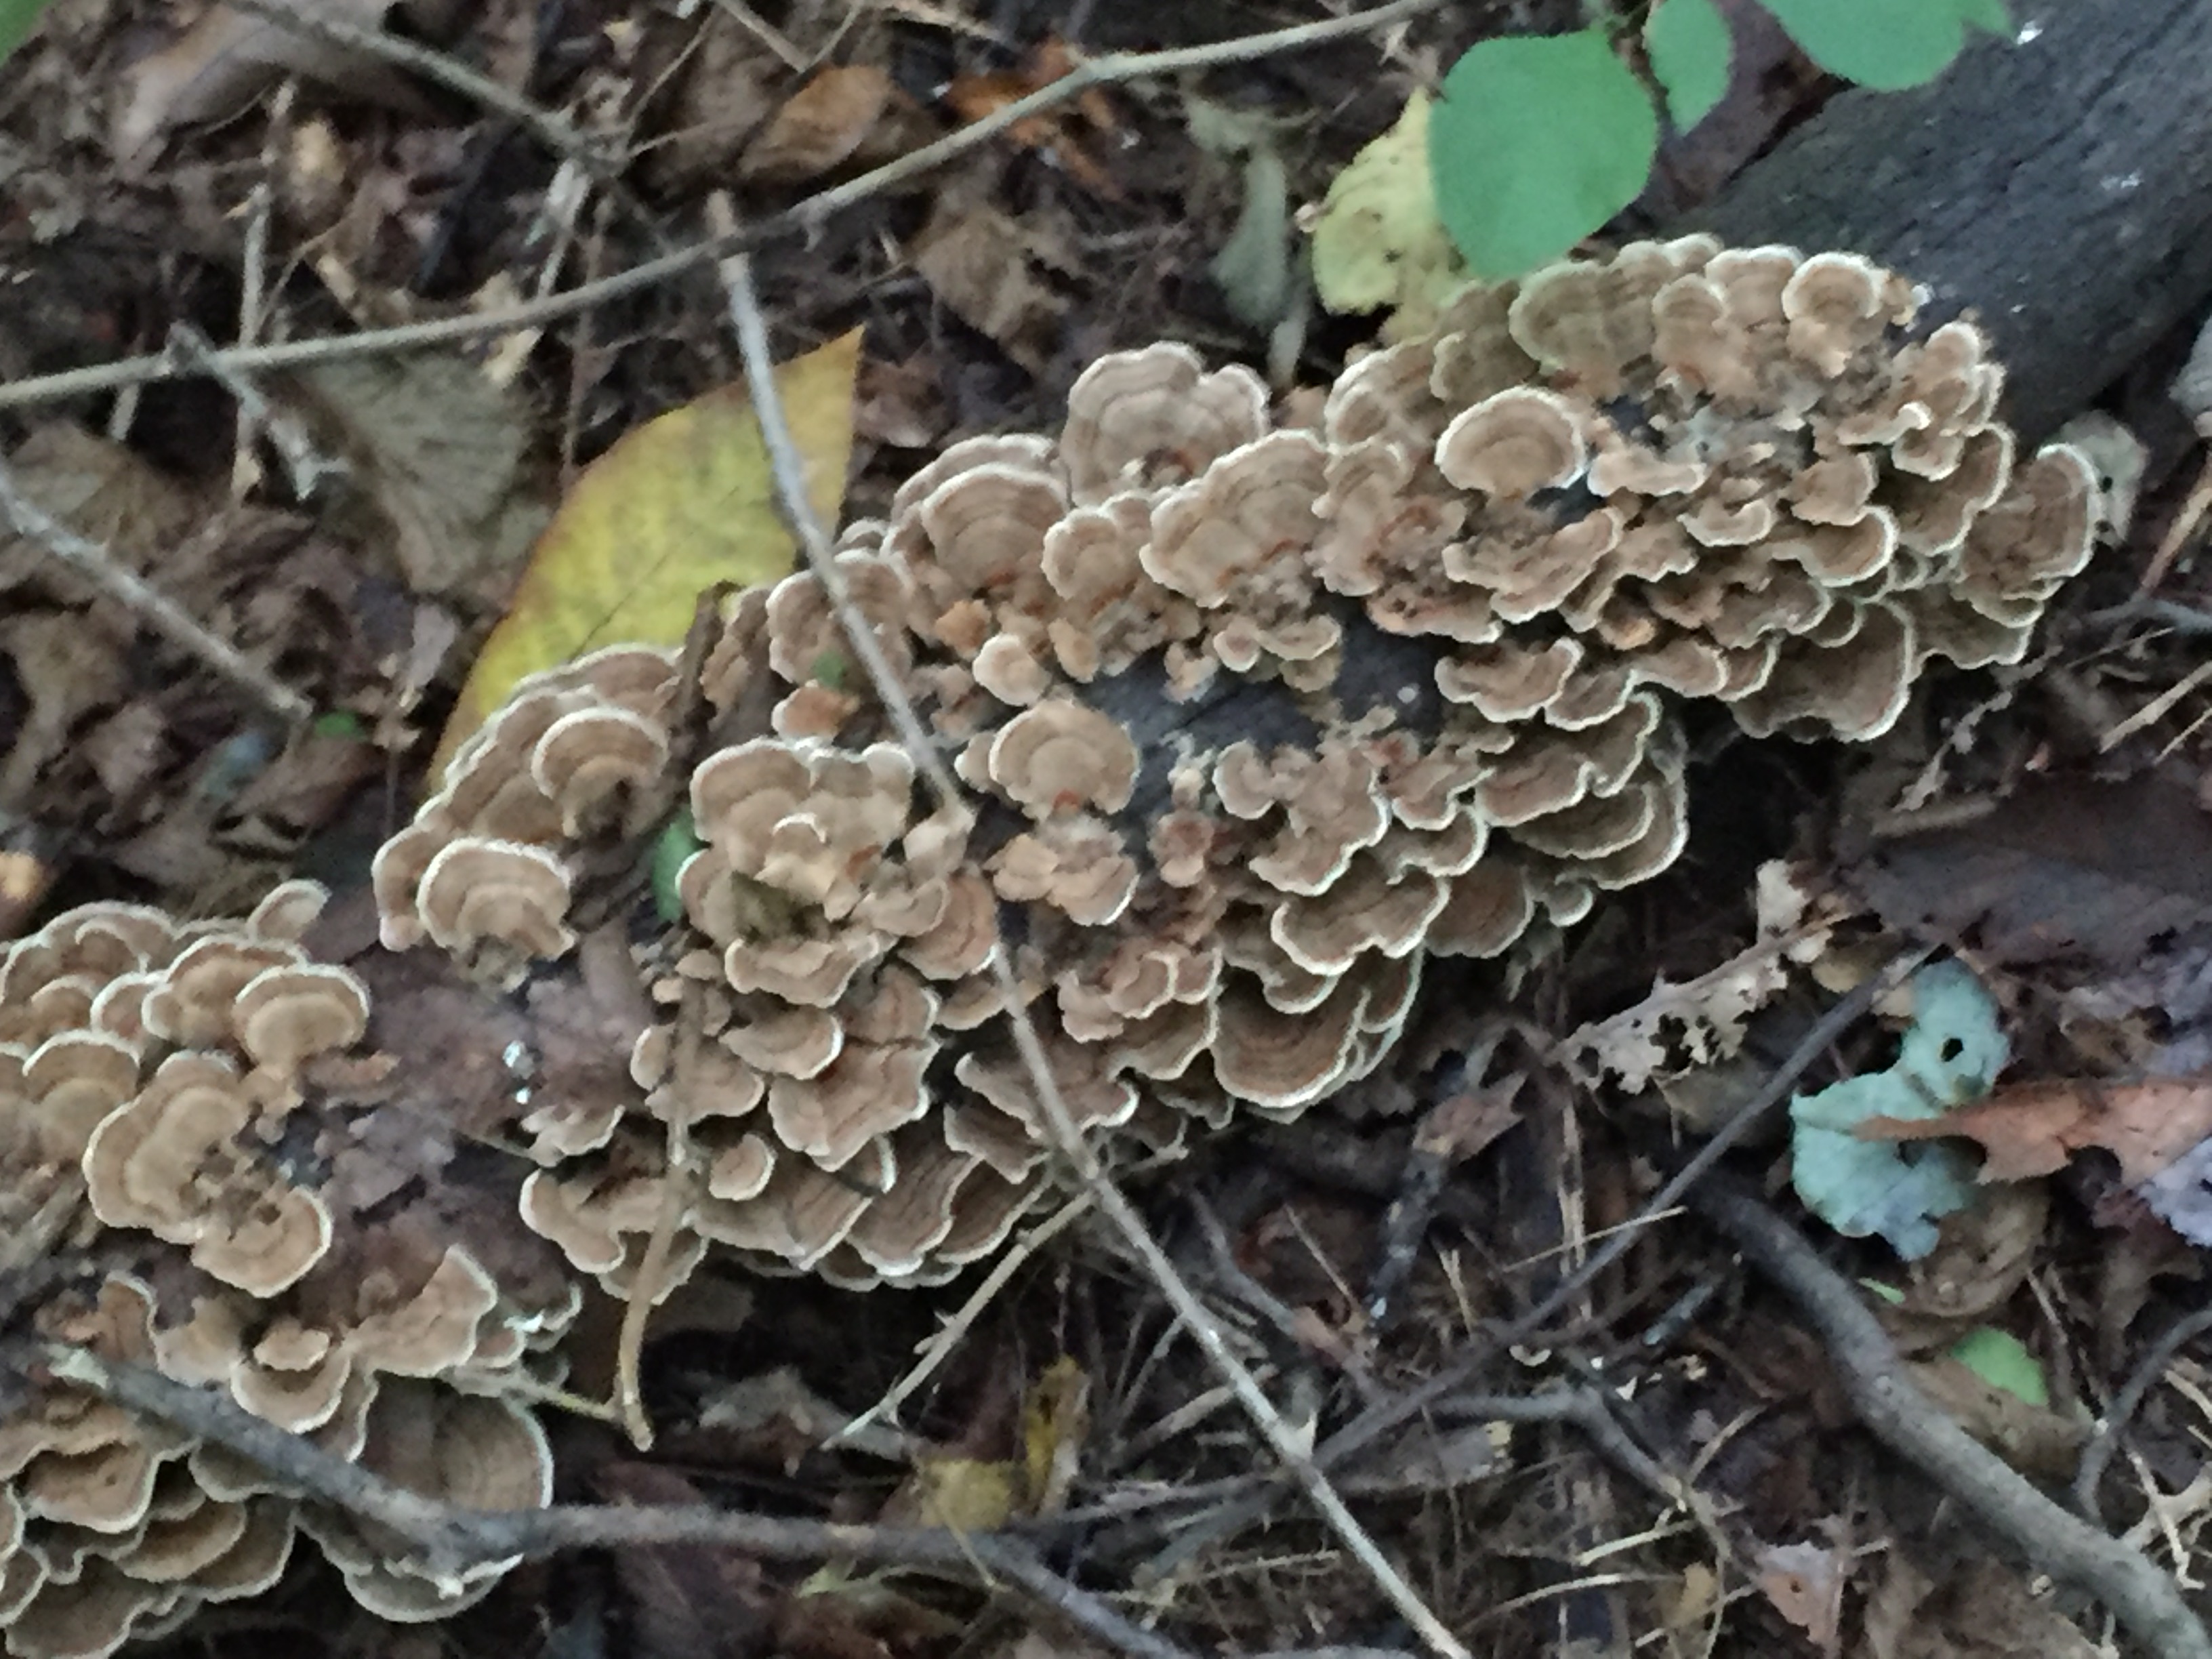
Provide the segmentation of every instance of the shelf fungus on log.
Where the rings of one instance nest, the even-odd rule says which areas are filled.
[[[954,805],[930,801],[809,573],[737,597],[701,676],[709,732],[686,781],[702,847],[678,877],[683,920],[645,945],[667,1018],[636,1042],[629,1108],[544,1118],[523,1213],[577,1267],[622,1291],[655,1224],[673,1122],[703,1170],[676,1241],[678,1268],[712,1249],[849,1285],[932,1282],[993,1251],[1049,1182],[1046,1135],[989,969],[1005,952],[1070,1107],[1086,1130],[1171,1143],[1188,1118],[1297,1114],[1377,1065],[1404,1025],[1430,956],[1488,956],[1668,866],[1685,842],[1684,701],[1723,703],[1750,733],[1870,738],[1892,725],[1930,658],[1969,666],[2018,660],[2045,602],[2089,556],[2091,470],[2063,447],[2022,459],[1995,413],[2002,376],[1967,323],[1917,332],[1910,284],[1853,255],[1723,247],[1692,236],[1465,291],[1431,333],[1351,364],[1305,425],[1279,418],[1260,380],[1170,343],[1104,357],[1075,383],[1061,431],[959,441],[900,489],[886,521],[849,526],[834,555],[845,585],[966,792]],[[675,752],[673,654],[621,647],[530,680],[453,762],[438,792],[376,862],[386,942],[439,944],[502,982],[572,944],[567,910],[586,831],[633,835],[641,783]],[[701,1010],[687,1059],[672,1013]]]
[[[360,1145],[388,1067],[362,1047],[369,1013],[368,988],[348,969],[313,962],[297,941],[321,908],[320,889],[294,882],[276,890],[245,921],[179,923],[151,908],[115,903],[81,907],[0,951],[0,1206],[13,1232],[69,1239],[73,1269],[29,1314],[42,1334],[226,1393],[246,1411],[428,1494],[500,1508],[549,1502],[551,1457],[534,1417],[501,1394],[558,1339],[580,1303],[558,1255],[514,1224],[518,1182],[496,1170],[453,1180],[451,1146],[434,1134],[385,1135],[373,1158]],[[203,1605],[256,1594],[276,1582],[301,1531],[318,1540],[360,1604],[390,1619],[434,1619],[482,1595],[503,1567],[459,1579],[434,1576],[399,1547],[307,1503],[278,1476],[58,1381],[36,1382],[0,1421],[0,1633],[18,1659],[90,1659],[175,1627]]]

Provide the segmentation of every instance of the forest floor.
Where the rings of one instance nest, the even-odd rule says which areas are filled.
[[[2178,423],[2154,434],[2138,500],[2018,666],[1939,680],[1874,744],[1754,743],[1720,721],[1694,732],[1697,806],[1682,860],[1515,965],[1440,968],[1396,1067],[1295,1123],[1237,1129],[1127,1187],[1218,1322],[1418,1596],[1472,1653],[1972,1659],[2118,1651],[2110,1610],[1986,1525],[1985,1492],[1875,1438],[1825,1305],[1878,1280],[1890,1368],[2033,1481],[2051,1505],[2123,1535],[2209,1610],[2212,1351],[2201,1339],[2212,1128],[2212,559],[2183,556],[2138,595],[2203,458]],[[901,481],[957,437],[1054,426],[1073,377],[1103,351],[1162,338],[1323,384],[1376,326],[1313,307],[1294,269],[1264,325],[1225,293],[1218,265],[1268,156],[1283,205],[1306,204],[1473,40],[1577,23],[1569,0],[1443,7],[1315,49],[1228,49],[1200,70],[1112,80],[902,179],[811,203],[1047,85],[1078,58],[1238,41],[1336,15],[1312,0],[1128,6],[952,1],[296,0],[336,31],[309,37],[193,0],[61,0],[0,74],[0,444],[6,481],[155,584],[313,713],[287,726],[262,680],[222,673],[127,623],[38,539],[0,538],[0,939],[74,902],[120,896],[216,915],[296,873],[359,894],[374,848],[418,799],[439,732],[541,529],[591,465],[649,420],[741,377],[714,263],[673,258],[729,212],[807,227],[760,246],[752,269],[779,360],[862,331],[845,514],[879,514]],[[1058,1572],[1188,1653],[1414,1650],[1417,1635],[1300,1496],[1143,1271],[1088,1220],[1039,1248],[975,1307],[893,1429],[831,1437],[893,1386],[976,1286],[856,1294],[790,1279],[741,1286],[647,1347],[649,1455],[602,1422],[557,1425],[563,1495],[634,1504],[701,1502],[854,1523],[913,1519],[995,1480],[984,1523],[1031,1529]],[[785,1561],[701,1545],[635,1545],[526,1566],[450,1624],[404,1628],[352,1611],[319,1563],[167,1638],[179,1651],[501,1659],[936,1659],[1069,1651],[1076,1641],[1030,1601],[937,1571]],[[1919,1261],[1831,1231],[1794,1203],[1777,1100],[1888,1066],[1914,1010],[1870,981],[1914,943],[1955,951],[1975,971],[2042,1115],[1990,1122],[1990,1157],[2057,1146],[2053,1173],[1990,1186]],[[1670,143],[1619,240],[1710,198],[1834,89],[1735,4],[1741,61],[1723,118]],[[1818,1247],[1813,1269],[1654,1198],[1711,1131],[1750,1107],[1726,1166]],[[192,362],[198,347],[321,341],[471,318],[431,346]],[[659,259],[666,274],[554,315],[526,307]],[[86,389],[69,374],[167,350],[162,374]],[[458,89],[393,58],[392,40],[474,74]],[[2162,1187],[2130,1158],[2148,1121],[2164,1139]]]

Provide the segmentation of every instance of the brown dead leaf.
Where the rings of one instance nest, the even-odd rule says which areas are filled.
[[[817,74],[777,110],[766,126],[745,148],[738,164],[738,178],[756,185],[790,185],[808,182],[847,164],[886,161],[926,141],[929,135],[925,114],[878,68],[857,65],[830,65]]]
[[[698,1545],[627,1545],[611,1551],[617,1582],[628,1605],[626,1650],[641,1659],[745,1659],[773,1650],[772,1626],[786,1596],[768,1581],[757,1560],[738,1551]],[[631,1460],[605,1462],[594,1473],[593,1483],[605,1502],[656,1507],[698,1506],[707,1503],[706,1494],[675,1469]]]
[[[205,496],[157,470],[129,449],[73,425],[57,422],[33,430],[9,456],[8,467],[25,495],[80,534],[101,544],[123,567],[142,574],[196,528],[212,505]],[[89,603],[100,592],[73,574],[36,542],[0,532],[0,591],[34,580],[67,603]]]
[[[124,91],[112,121],[110,143],[118,167],[126,178],[143,174],[169,131],[179,126],[227,118],[286,75],[296,74],[425,119],[434,113],[426,100],[386,64],[328,40],[220,5],[209,10],[178,40],[123,71]],[[380,30],[393,0],[310,0],[315,9],[332,21]]]
[[[0,622],[0,650],[11,660],[15,678],[31,704],[28,714],[17,728],[0,773],[0,806],[21,813],[33,807],[38,780],[69,742],[72,732],[87,714],[119,701],[128,687],[123,641],[82,613],[63,611],[24,611]]]
[[[665,120],[665,133],[644,157],[646,176],[656,191],[672,196],[716,180],[729,171],[745,146],[771,118],[790,73],[765,41],[720,9],[707,8],[700,18],[697,41],[684,66]]]
[[[1985,1153],[1980,1177],[1985,1182],[2022,1180],[2062,1170],[2074,1153],[2092,1146],[2103,1147],[2118,1158],[2124,1179],[2131,1185],[2146,1180],[2212,1133],[2212,1076],[2110,1085],[2059,1079],[2003,1087],[1981,1103],[1926,1120],[1870,1117],[1859,1127],[1862,1138],[1903,1141],[1963,1136],[1980,1143]]]
[[[2212,818],[2190,793],[2147,775],[2117,784],[2074,778],[2040,780],[2024,786],[1984,816],[1954,828],[1893,837],[1874,845],[1848,873],[1850,883],[1890,927],[1948,943],[1967,937],[1984,961],[2003,965],[2081,955],[2122,969],[2136,966],[2151,940],[2164,933],[2212,922]]]
[[[450,594],[489,578],[502,584],[551,515],[549,493],[522,468],[527,432],[517,403],[465,359],[455,356],[420,354],[399,358],[332,362],[307,369],[297,382],[321,429],[351,464],[348,503],[376,521],[374,541],[388,544],[410,588],[422,593]]]
[[[1013,361],[1034,374],[1042,374],[1055,343],[1066,301],[1038,276],[1031,264],[1037,251],[1033,235],[1023,225],[994,208],[977,204],[961,205],[941,196],[910,249],[914,265],[947,307],[963,322],[998,343]]]
[[[1903,1297],[1893,1312],[1929,1322],[1947,1341],[1959,1335],[1960,1324],[1981,1321],[2002,1306],[2025,1281],[2044,1236],[2050,1207],[2048,1190],[2040,1182],[2000,1185],[1969,1209],[1942,1218],[1937,1248],[1928,1255],[1908,1265]]]
[[[1757,1557],[1757,1586],[1781,1615],[1804,1632],[1825,1654],[1836,1652],[1839,1632],[1844,1589],[1850,1575],[1849,1557],[1833,1547],[1808,1543],[1764,1547]]]
[[[856,386],[854,426],[856,439],[901,448],[927,448],[945,436],[953,422],[942,392],[938,357],[934,352],[924,349],[895,363],[871,357],[862,362]]]
[[[1472,1158],[1522,1121],[1514,1106],[1526,1074],[1516,1073],[1492,1084],[1455,1091],[1439,1102],[1423,1119],[1416,1131],[1413,1150],[1455,1164]]]
[[[1954,1356],[1947,1354],[1923,1360],[1905,1362],[1905,1369],[1933,1403],[1979,1442],[2022,1473],[2044,1480],[2069,1476],[2088,1431],[2083,1423],[2048,1407],[2034,1405],[2009,1390],[1992,1384]]]
[[[1042,154],[1085,188],[1105,200],[1122,200],[1122,188],[1083,146],[1079,128],[1086,127],[1097,134],[1109,135],[1119,130],[1111,105],[1102,89],[1093,86],[1059,109],[1021,118],[1008,127],[1006,136],[1016,145]],[[1066,76],[1075,68],[1075,58],[1065,42],[1054,36],[1037,44],[1019,70],[1011,73],[964,75],[953,79],[941,97],[963,125],[980,120]]]

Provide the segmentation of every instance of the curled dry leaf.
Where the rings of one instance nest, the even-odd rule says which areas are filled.
[[[1833,1547],[1803,1543],[1766,1547],[1758,1556],[1757,1585],[1781,1615],[1800,1628],[1823,1651],[1834,1651],[1840,1627],[1844,1588],[1851,1573],[1849,1554]]]
[[[1041,374],[1054,343],[1066,302],[1033,268],[1033,261],[1054,264],[1055,251],[1036,230],[981,203],[964,204],[941,197],[910,249],[915,266],[943,302],[960,319],[998,343],[1012,359],[1033,374]]]
[[[426,102],[391,67],[349,49],[262,17],[216,5],[173,43],[133,64],[123,73],[124,88],[112,118],[109,143],[117,164],[127,177],[144,172],[168,132],[179,126],[227,118],[282,77],[293,73],[426,118],[431,113]],[[337,22],[368,29],[380,29],[392,0],[304,0],[304,8]]]
[[[887,160],[927,140],[926,118],[880,69],[866,65],[830,65],[817,75],[781,106],[745,149],[738,163],[738,177],[753,185],[803,184],[850,162]]]
[[[1086,190],[1105,200],[1118,201],[1124,198],[1120,185],[1083,146],[1079,128],[1109,136],[1120,130],[1110,102],[1101,89],[1092,86],[1059,109],[1016,120],[1006,135],[1016,145],[1036,151],[1054,163]],[[978,121],[1066,76],[1075,69],[1075,58],[1065,42],[1054,36],[1036,45],[1018,70],[1012,73],[965,75],[955,78],[943,94],[943,101],[964,125]]]
[[[1980,1103],[1920,1121],[1875,1116],[1859,1126],[1862,1138],[1897,1141],[1963,1136],[1984,1147],[1983,1182],[2014,1181],[2056,1172],[2080,1151],[2101,1146],[2118,1157],[2124,1178],[2130,1183],[2147,1181],[2212,1133],[2212,1078],[2197,1077],[2109,1085],[2060,1079],[2023,1085],[1999,1091]]]
[[[448,594],[513,567],[545,523],[550,510],[521,467],[526,434],[514,400],[466,360],[453,356],[419,355],[386,361],[337,362],[307,368],[298,381],[332,440],[352,464],[352,483],[362,505],[379,520],[409,586],[421,593]]]

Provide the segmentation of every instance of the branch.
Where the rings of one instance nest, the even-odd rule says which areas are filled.
[[[2212,1640],[2171,1577],[2136,1550],[2063,1508],[1930,1403],[1905,1370],[1887,1334],[1850,1281],[1828,1266],[1805,1238],[1748,1190],[1733,1182],[1714,1182],[1692,1200],[1694,1207],[1787,1294],[1821,1336],[1845,1394],[1875,1437],[1924,1474],[2023,1554],[2037,1570],[2097,1596],[2144,1646],[2164,1659],[2212,1659]]]
[[[277,343],[220,353],[217,359],[234,370],[250,372],[395,353],[517,331],[562,319],[783,237],[813,235],[833,216],[854,204],[913,180],[1092,87],[1180,73],[1309,48],[1401,21],[1442,5],[1443,0],[1390,0],[1328,21],[1292,27],[1206,46],[1146,53],[1117,53],[1085,61],[1068,75],[929,144],[773,215],[562,293],[502,309],[341,336]],[[0,408],[18,407],[178,378],[198,368],[162,353],[0,385]]]
[[[972,1577],[976,1569],[1014,1585],[1081,1631],[1133,1659],[1193,1659],[1178,1645],[1130,1623],[1102,1599],[1049,1571],[1026,1544],[1000,1535],[829,1523],[696,1506],[568,1505],[506,1512],[456,1509],[405,1490],[246,1411],[223,1393],[185,1385],[151,1370],[104,1361],[88,1351],[36,1338],[0,1342],[0,1364],[25,1376],[60,1379],[238,1454],[295,1486],[307,1496],[390,1528],[416,1548],[433,1572],[452,1572],[477,1564],[583,1548],[679,1544],[720,1546],[773,1559],[838,1558]]]
[[[1270,1447],[1344,1546],[1429,1647],[1444,1659],[1472,1659],[1472,1656],[1419,1596],[1350,1511],[1247,1366],[1232,1352],[1221,1329],[1110,1177],[1065,1103],[1033,1023],[1008,950],[994,950],[990,963],[1018,1052],[1057,1151],[1137,1258]],[[920,771],[946,811],[970,820],[966,793],[956,783],[834,562],[831,540],[815,514],[805,487],[805,469],[784,417],[768,341],[745,256],[738,254],[722,265],[732,324],[739,341],[748,387],[770,464],[778,507],[841,621],[848,642]]]
[[[17,534],[40,545],[98,589],[200,660],[288,724],[303,723],[313,715],[313,707],[304,696],[283,684],[197,621],[177,603],[119,564],[106,547],[72,532],[30,500],[3,464],[0,465],[0,518]]]

